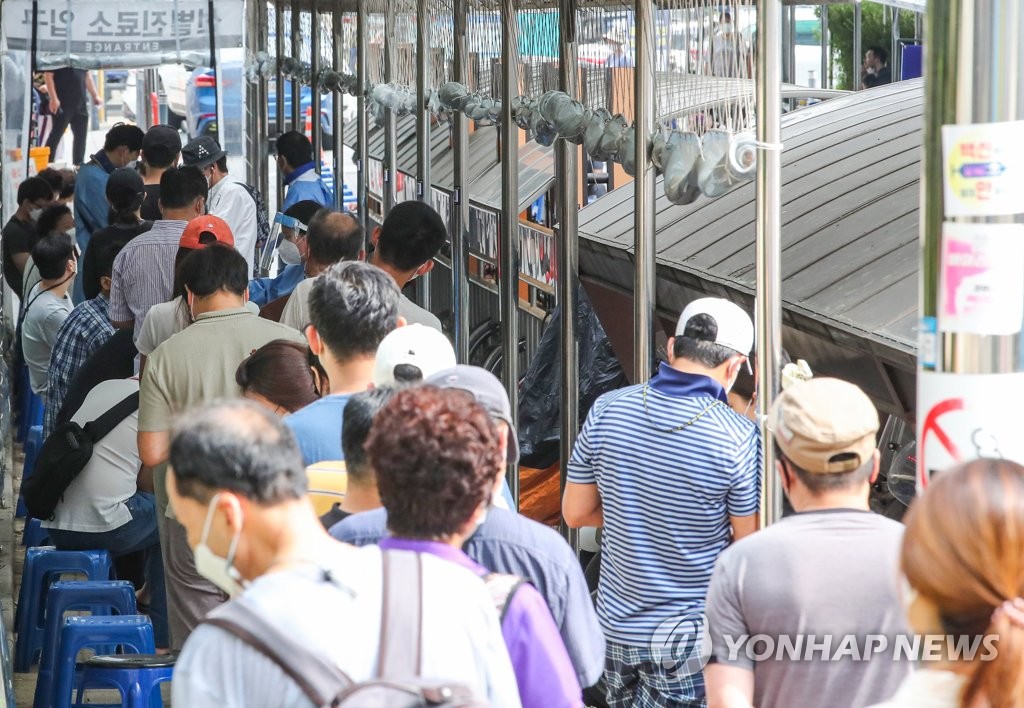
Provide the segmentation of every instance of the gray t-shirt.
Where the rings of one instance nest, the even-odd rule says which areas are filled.
[[[49,367],[52,350],[60,327],[73,309],[73,304],[69,294],[59,298],[51,291],[41,292],[38,285],[29,293],[26,303],[28,310],[22,325],[22,346],[25,360],[29,373],[32,391],[37,394],[44,394],[47,388]]]
[[[907,632],[898,585],[898,560],[904,527],[899,523],[870,512],[844,509],[798,513],[742,540],[723,552],[715,567],[707,598],[707,612],[713,662],[754,670],[754,704],[760,708],[786,708],[815,705],[833,708],[860,708],[889,698],[912,667],[908,660],[893,661],[896,636]],[[887,648],[878,652],[879,639],[874,640],[875,651],[865,660],[856,660],[844,647],[844,642],[854,641],[863,658],[869,635],[886,636]],[[763,635],[769,639],[739,643],[742,636]]]

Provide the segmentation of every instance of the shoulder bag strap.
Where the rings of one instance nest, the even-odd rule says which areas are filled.
[[[419,553],[407,551],[388,550],[383,552],[383,595],[378,673],[378,678],[410,678],[419,676],[421,667],[422,575],[422,562]]]
[[[317,707],[332,706],[335,698],[343,691],[353,685],[352,679],[339,668],[317,655],[265,620],[261,614],[252,610],[241,600],[234,600],[216,609],[204,619],[203,623],[214,625],[233,635],[272,661],[297,684],[307,698]]]
[[[84,429],[90,436],[94,443],[99,441],[107,435],[119,424],[139,407],[140,392],[135,391],[115,406],[99,417],[85,425]]]

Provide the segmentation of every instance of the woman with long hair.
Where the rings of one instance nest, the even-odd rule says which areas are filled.
[[[959,708],[1018,708],[1024,705],[1024,617],[1022,613],[1024,590],[1024,467],[1008,460],[979,459],[935,476],[923,496],[916,500],[908,512],[900,564],[908,585],[907,598],[908,620],[924,646],[939,645],[943,650],[940,660],[923,662],[921,669],[909,676],[891,700],[875,708],[909,708],[921,706]]]
[[[236,372],[236,381],[242,391],[243,396],[260,404],[279,415],[286,415],[306,406],[322,397],[318,387],[319,373],[308,363],[308,347],[288,340],[274,340],[256,350],[240,364]]]
[[[132,168],[120,168],[111,173],[105,188],[106,199],[110,207],[109,225],[95,232],[91,237],[82,259],[82,285],[85,298],[91,299],[99,295],[99,283],[96,271],[98,255],[104,247],[109,246],[116,254],[130,241],[139,235],[148,231],[152,226],[152,222],[141,219],[141,209],[146,196],[141,176]]]

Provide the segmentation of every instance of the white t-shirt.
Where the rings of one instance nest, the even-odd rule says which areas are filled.
[[[336,664],[357,683],[374,677],[378,655],[382,596],[382,553],[377,546],[358,548],[338,543],[329,556],[317,558],[320,565],[297,564],[257,578],[242,595],[278,626],[286,628],[293,639]],[[466,569],[427,554],[422,555],[423,587],[422,677],[466,684],[497,708],[520,706],[517,685],[492,600],[482,581]],[[275,663],[239,639],[212,625],[200,625],[189,637],[176,664],[172,690],[173,704],[195,708],[308,708],[313,705]],[[334,581],[326,581],[324,570],[329,570]]]
[[[155,305],[147,312],[136,346],[141,355],[148,356],[152,354],[158,346],[171,337],[184,329],[188,322],[188,309],[180,295],[173,300]],[[255,314],[259,315],[259,308],[253,303],[247,302],[246,307]]]
[[[40,292],[38,284],[31,291],[26,301],[28,311],[22,326],[22,345],[25,361],[29,371],[31,389],[37,394],[44,394],[47,388],[49,367],[52,350],[60,327],[73,309],[73,304],[69,294],[58,298],[52,291]]]
[[[235,249],[247,260],[247,277],[252,277],[254,263],[256,242],[258,237],[258,227],[256,203],[244,185],[232,176],[228,175],[211,188],[210,195],[209,213],[222,219],[228,224],[232,232]]]
[[[309,314],[308,300],[315,278],[306,278],[297,285],[290,296],[282,313],[280,323],[302,331],[310,323]],[[405,319],[406,324],[421,324],[442,332],[442,327],[439,319],[427,310],[415,304],[403,294],[399,298],[398,311],[399,316]]]
[[[57,506],[52,520],[40,522],[43,527],[82,532],[97,533],[116,529],[133,519],[124,502],[137,492],[137,479],[141,464],[137,444],[138,409],[121,422],[94,446],[92,457],[78,476],[71,482]],[[100,383],[89,392],[79,410],[72,416],[72,420],[82,426],[98,418],[140,388],[136,379],[114,379]]]

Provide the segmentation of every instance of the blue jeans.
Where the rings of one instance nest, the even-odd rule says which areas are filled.
[[[83,550],[106,549],[115,557],[141,551],[145,559],[145,577],[150,590],[150,616],[154,629],[155,643],[158,648],[169,646],[167,606],[164,573],[159,538],[157,530],[155,496],[151,493],[138,492],[124,502],[132,516],[132,520],[116,529],[104,532],[82,532],[48,528],[49,535],[55,546],[63,550]]]

